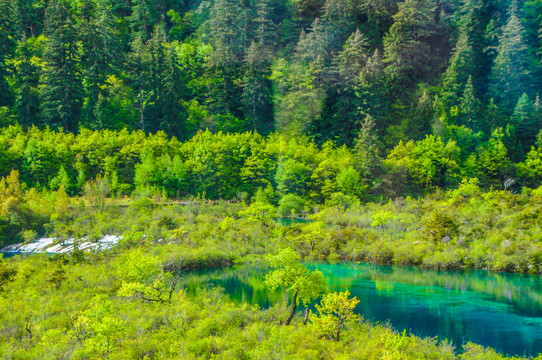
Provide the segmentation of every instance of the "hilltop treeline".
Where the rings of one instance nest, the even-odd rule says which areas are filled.
[[[353,146],[360,132],[369,131],[376,134],[380,151],[389,151],[401,140],[421,140],[429,133],[468,143],[465,154],[499,133],[513,162],[523,161],[534,143],[541,126],[542,48],[542,0],[410,0],[406,1],[342,0],[226,0],[204,1],[137,0],[133,1],[59,0],[2,0],[0,4],[0,124],[34,125],[76,133],[83,127],[96,130],[129,128],[153,132],[161,130],[182,140],[190,139],[198,130],[233,132],[255,130],[264,135],[274,131],[309,135],[320,145],[328,140]]]

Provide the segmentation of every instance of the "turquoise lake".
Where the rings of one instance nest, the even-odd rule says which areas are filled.
[[[498,351],[510,355],[536,355],[542,352],[542,277],[534,275],[505,274],[480,271],[442,271],[426,270],[414,267],[381,266],[361,263],[340,263],[336,264],[309,264],[310,268],[317,268],[323,272],[329,285],[329,291],[341,291],[348,290],[361,301],[356,311],[372,322],[385,322],[389,320],[394,328],[400,331],[404,330],[422,337],[434,337],[450,339],[460,352],[461,345],[469,341],[494,348]],[[263,283],[263,276],[270,270],[260,265],[244,266],[221,269],[195,271],[184,274],[183,284],[188,294],[195,294],[201,286],[221,286],[232,300],[268,307],[277,302],[286,300],[282,291],[270,292]]]

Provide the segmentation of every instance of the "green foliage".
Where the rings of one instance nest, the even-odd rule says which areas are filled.
[[[265,283],[272,289],[276,289],[279,287],[285,287],[287,292],[292,296],[293,309],[285,324],[289,325],[294,315],[298,302],[302,302],[306,306],[314,299],[318,297],[324,289],[326,283],[322,274],[319,270],[310,271],[301,263],[299,255],[294,251],[287,247],[274,255],[270,255],[267,259],[271,267],[276,269],[265,276]]]
[[[453,172],[457,165],[457,158],[459,154],[459,149],[454,141],[449,141],[445,144],[440,137],[432,136],[428,136],[424,140],[417,142],[410,141],[406,144],[402,142],[391,152],[386,161],[390,165],[407,169],[411,178],[413,183],[421,187],[427,188],[432,185],[435,186],[445,186],[450,181],[453,176]]]
[[[318,316],[310,316],[310,320],[316,332],[326,337],[330,337],[336,341],[340,341],[340,336],[345,327],[360,320],[360,315],[353,313],[356,306],[360,301],[355,297],[349,299],[350,294],[349,290],[344,292],[335,292],[324,295],[320,303],[315,305],[316,309],[318,312]]]
[[[302,198],[294,194],[287,194],[281,198],[279,202],[279,206],[277,210],[279,215],[282,217],[293,217],[300,216],[304,214],[307,208],[307,202]]]

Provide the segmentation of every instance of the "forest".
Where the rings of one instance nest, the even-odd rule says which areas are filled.
[[[535,353],[507,353],[467,341],[455,343],[434,333],[427,337],[367,318],[356,309],[370,299],[358,298],[346,289],[334,292],[314,263],[360,263],[450,271],[518,272],[525,280],[542,272],[542,0],[0,0],[0,248],[50,238],[57,245],[72,244],[70,253],[0,256],[0,355],[5,359],[392,359],[497,360],[542,356]],[[262,306],[233,301],[221,286],[183,287],[184,276],[199,269],[235,267],[242,264],[266,264],[265,287],[284,294],[278,302]],[[514,291],[500,281],[500,287],[478,281],[472,287],[507,305],[524,296],[531,302],[520,311],[532,311],[542,300],[535,287]],[[114,234],[119,243],[98,251],[81,246]],[[449,275],[440,286],[452,291],[466,291],[459,278]],[[419,275],[414,281],[424,284],[430,280]]]
[[[401,141],[422,140],[429,134],[460,143],[466,156],[493,138],[501,137],[512,163],[523,161],[535,143],[541,126],[539,93],[542,81],[542,5],[540,0],[326,0],[227,0],[203,1],[135,0],[131,2],[113,0],[49,1],[27,0],[1,0],[0,125],[20,124],[24,129],[34,126],[78,134],[82,129],[163,131],[181,141],[187,141],[200,130],[231,132],[256,131],[264,136],[274,132],[310,136],[318,146],[330,141],[337,145],[354,146],[359,134],[365,131],[375,134],[379,151],[387,153]]]

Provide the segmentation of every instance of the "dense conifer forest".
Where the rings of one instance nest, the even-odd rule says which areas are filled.
[[[256,131],[264,136],[275,131],[298,135],[309,135],[319,146],[329,140],[338,145],[354,146],[361,133],[368,131],[376,136],[378,149],[386,154],[401,141],[422,140],[429,134],[456,141],[467,157],[496,137],[503,142],[512,163],[522,162],[534,144],[541,126],[542,42],[542,3],[538,0],[411,0],[402,2],[393,0],[297,0],[137,1],[95,0],[71,1],[2,0],[0,64],[0,123],[4,126],[17,123],[26,128],[33,126],[76,133],[83,129],[100,130],[141,129],[147,132],[161,131],[180,140],[188,140],[199,130],[231,132]]]
[[[321,271],[309,267],[314,262],[361,262],[442,270],[475,269],[541,275],[542,267],[542,0],[0,0],[0,248],[17,249],[43,238],[66,252],[0,258],[0,356],[5,359],[392,359],[498,360],[510,357],[474,343],[453,343],[434,334],[426,338],[394,329],[393,323],[375,323],[354,310],[362,302],[347,291],[331,292]],[[182,284],[184,274],[199,269],[239,264],[268,264],[265,287],[285,293],[282,301],[263,307],[232,301],[220,287],[202,286],[193,296]],[[515,300],[478,281],[475,288],[505,302]],[[520,289],[534,306],[542,305],[542,296],[533,289]],[[445,280],[445,288],[463,292],[463,284],[452,275]],[[97,247],[106,235],[117,241],[103,250]]]

